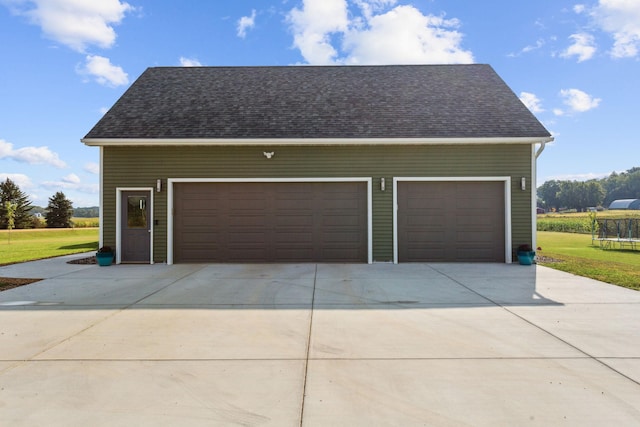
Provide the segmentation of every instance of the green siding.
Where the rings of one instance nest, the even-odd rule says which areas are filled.
[[[154,192],[154,219],[158,222],[154,231],[154,262],[166,262],[167,204],[166,178],[254,178],[373,177],[373,261],[391,261],[393,257],[393,177],[494,176],[512,176],[512,243],[514,247],[532,241],[531,172],[531,145],[462,145],[422,146],[418,145],[388,146],[274,146],[265,147],[255,146],[231,147],[190,146],[168,147],[153,146],[103,147],[103,185],[104,245],[115,245],[115,200],[117,187],[155,187],[157,178],[163,180],[162,193]],[[520,179],[523,175],[527,180],[527,191],[520,190]],[[386,192],[380,191],[380,178],[386,178]],[[276,152],[272,159],[265,159],[263,151]]]

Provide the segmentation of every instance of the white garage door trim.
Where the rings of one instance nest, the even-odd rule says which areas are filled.
[[[173,245],[174,247],[174,189],[173,187],[174,183],[285,183],[289,182],[293,183],[310,182],[365,182],[367,185],[367,258],[370,265],[373,261],[373,241],[372,237],[373,233],[372,208],[372,178],[360,177],[345,177],[343,178],[200,178],[169,178],[167,181],[167,264],[173,264],[174,256]]]
[[[505,204],[504,208],[505,218],[505,240],[504,244],[505,250],[505,263],[512,263],[512,246],[511,242],[512,236],[511,211],[511,177],[499,176],[497,177],[393,177],[393,239],[394,263],[398,264],[398,182],[404,181],[417,182],[504,182],[504,196]]]

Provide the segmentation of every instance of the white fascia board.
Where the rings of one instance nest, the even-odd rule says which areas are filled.
[[[298,139],[294,138],[236,139],[176,138],[172,139],[152,138],[85,138],[81,140],[86,146],[183,146],[187,145],[198,146],[270,146],[274,145],[287,146],[320,146],[343,145],[463,145],[486,144],[525,144],[529,145],[553,141],[553,137],[485,137],[483,138],[302,138]]]

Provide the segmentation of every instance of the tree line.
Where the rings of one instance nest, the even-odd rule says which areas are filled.
[[[33,207],[27,195],[11,180],[8,177],[5,181],[0,183],[0,229],[24,229],[41,227],[41,220],[32,214]],[[72,227],[73,208],[72,203],[62,192],[56,192],[53,196],[49,198],[47,207],[44,215],[47,228],[68,228]]]
[[[591,207],[608,207],[614,200],[625,199],[640,199],[640,167],[635,167],[619,174],[614,172],[607,177],[600,179],[595,179],[583,182],[577,181],[563,181],[555,180],[547,181],[537,189],[538,205],[548,210],[575,209],[579,211],[583,211]]]

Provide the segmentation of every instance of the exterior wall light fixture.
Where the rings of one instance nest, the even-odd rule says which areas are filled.
[[[521,180],[521,190],[524,191],[526,190],[526,177],[522,177]]]
[[[161,192],[162,188],[162,181],[161,179],[157,179],[156,184],[156,190],[158,193]]]

